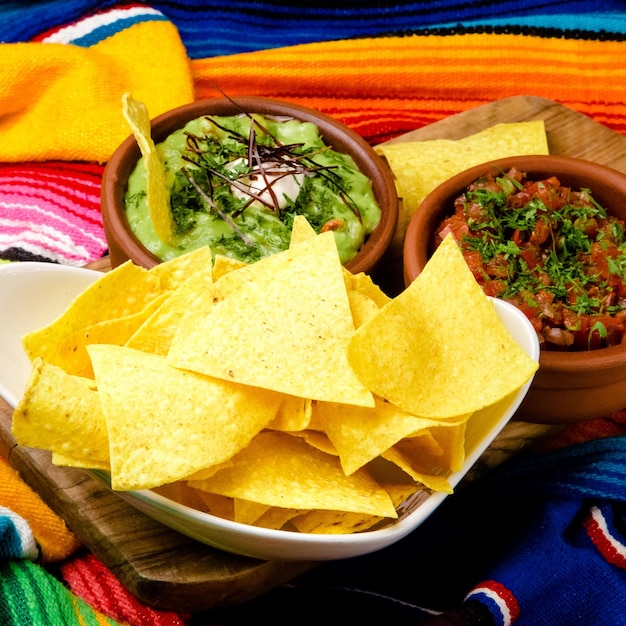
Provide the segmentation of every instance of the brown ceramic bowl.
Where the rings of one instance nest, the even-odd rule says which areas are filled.
[[[226,98],[201,100],[169,111],[152,120],[152,137],[157,144],[171,133],[181,128],[189,121],[204,115],[233,115],[243,111],[273,116],[288,116],[317,125],[325,142],[338,152],[349,154],[362,172],[370,178],[375,196],[381,208],[381,221],[354,258],[345,264],[352,273],[371,271],[381,259],[391,242],[398,220],[398,200],[392,173],[386,162],[356,133],[338,121],[320,112],[294,104],[260,97],[238,97],[232,101]],[[114,267],[130,259],[138,265],[150,268],[162,261],[143,246],[131,230],[125,215],[124,196],[128,178],[141,155],[138,146],[132,134],[115,151],[105,169],[102,182],[101,199],[103,221],[111,262]]]
[[[538,370],[528,393],[515,418],[531,422],[555,424],[581,421],[606,415],[626,407],[626,343],[619,346],[583,352],[561,352],[541,351]],[[492,167],[506,170],[513,166],[528,174],[529,179],[537,179],[556,174],[562,184],[576,189],[589,188],[597,201],[612,214],[626,220],[626,175],[604,166],[583,160],[559,156],[521,156],[502,159],[471,168],[453,177],[436,188],[424,201],[412,218],[407,231],[404,247],[404,280],[407,285],[413,281],[425,266],[431,252],[430,243],[433,231],[446,216],[452,214],[454,199],[464,191],[466,187]]]

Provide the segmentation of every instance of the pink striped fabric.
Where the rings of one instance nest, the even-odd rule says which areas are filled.
[[[0,164],[0,249],[4,258],[38,259],[79,266],[101,257],[108,247],[103,233],[99,194],[103,166],[89,163],[47,162],[43,163]]]

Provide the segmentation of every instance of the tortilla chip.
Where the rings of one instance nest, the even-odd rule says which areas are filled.
[[[191,481],[190,486],[212,493],[249,500],[267,505],[293,509],[316,509],[350,511],[393,518],[397,515],[387,492],[363,469],[350,476],[345,475],[336,458],[314,449],[301,440],[284,433],[267,431],[260,433],[251,443],[236,456],[232,467],[221,471],[211,478],[203,481]]]
[[[401,254],[403,241],[411,217],[426,196],[440,184],[460,172],[471,167],[491,160],[511,156],[537,154],[550,154],[543,120],[535,120],[524,122],[498,124],[459,140],[438,139],[425,141],[387,143],[376,147],[376,151],[385,156],[395,177],[399,195],[402,199],[398,225],[391,249],[397,254]]]
[[[120,346],[92,345],[87,348],[91,357],[110,439],[111,483],[114,490],[145,489],[182,479],[197,471],[225,461],[242,449],[274,416],[281,398],[278,394],[206,377],[192,372],[178,370],[167,365],[165,358]]]
[[[254,522],[254,526],[271,529],[281,529],[289,522],[300,513],[300,511],[278,507],[270,507]]]
[[[75,298],[61,315],[48,325],[25,335],[22,340],[26,352],[31,360],[38,356],[51,363],[64,366],[59,356],[60,347],[66,342],[69,335],[99,323],[126,317],[142,311],[153,300],[161,294],[160,278],[149,274],[148,270],[137,266],[128,261],[102,276]]]
[[[407,453],[401,446],[395,446],[381,454],[383,458],[395,464],[414,480],[426,488],[436,492],[441,492],[449,494],[454,493],[447,476],[437,473],[436,466],[430,464],[423,458],[415,458],[411,452]]]
[[[141,152],[146,170],[147,198],[151,219],[157,236],[161,241],[170,245],[176,245],[175,236],[175,226],[170,208],[170,196],[166,181],[164,168],[151,135],[151,127],[150,118],[145,104],[133,99],[129,93],[125,93],[122,98],[123,108],[123,114],[133,133]]]
[[[235,270],[240,269],[248,264],[242,261],[225,256],[217,254],[214,259],[213,272],[213,277],[216,282],[221,276]]]
[[[340,511],[313,510],[297,516],[292,519],[291,523],[299,532],[317,534],[348,534],[366,531],[384,519],[380,517],[371,515]]]
[[[372,317],[378,312],[379,308],[375,301],[368,296],[358,291],[350,290],[347,292],[355,330],[366,321]]]
[[[234,520],[234,502],[232,498],[215,494],[204,492],[200,490],[195,490],[197,494],[210,514],[229,520]]]
[[[346,284],[348,291],[354,291],[360,293],[375,302],[379,309],[387,304],[392,298],[385,294],[379,286],[375,284],[369,275],[362,272],[355,274],[350,274],[346,279]]]
[[[63,456],[89,460],[94,464],[108,463],[109,455],[109,441],[105,419],[93,380],[70,375],[60,368],[37,358],[33,363],[33,368],[24,394],[13,413],[12,433],[20,445],[45,449]]]
[[[375,458],[407,436],[411,435],[415,436],[418,431],[427,431],[437,425],[436,420],[417,417],[379,398],[376,398],[376,408],[368,408],[332,403],[315,403],[316,417],[339,454],[344,472],[349,475]]]
[[[308,430],[291,431],[290,435],[302,438],[309,445],[327,454],[334,456],[339,456],[337,451],[325,432],[318,430],[306,429]],[[312,414],[312,420],[313,418],[313,412]]]
[[[293,222],[290,243],[291,247],[316,236],[316,232],[305,217],[301,215],[296,215]]]
[[[254,274],[254,280],[244,280],[237,289],[208,309],[205,315],[185,315],[173,340],[167,359],[171,366],[195,371],[211,376],[306,398],[350,403],[367,406],[373,405],[372,394],[355,375],[346,359],[346,347],[354,328],[353,322],[333,233],[328,232],[235,272],[224,275],[215,285],[219,293],[219,283],[241,273]],[[252,269],[263,263],[257,273]]]
[[[268,428],[275,430],[286,431],[300,431],[308,428],[310,422],[312,409],[312,400],[295,396],[285,395],[273,420],[268,424]]]
[[[93,370],[90,358],[85,347],[91,344],[103,344],[124,345],[132,336],[161,306],[167,298],[167,294],[161,294],[147,304],[141,311],[123,317],[101,321],[68,334],[57,347],[57,352],[53,362],[61,367],[67,372],[74,375],[93,378]]]
[[[197,273],[201,273],[209,279],[212,275],[212,253],[209,246],[205,246],[188,252],[169,260],[159,263],[150,269],[149,273],[159,278],[163,291],[175,290],[191,277]]]
[[[498,317],[493,304],[485,295],[475,280],[453,238],[449,236],[444,240],[415,281],[376,315],[356,330],[348,346],[348,358],[356,374],[372,392],[411,413],[422,417],[443,418],[466,415],[498,401],[527,382],[538,367],[538,363],[528,356],[512,337]]]
[[[165,299],[155,311],[137,327],[133,334],[127,337],[125,345],[131,348],[165,356],[169,350],[170,344],[179,326],[181,320],[191,307],[200,293],[209,298],[213,292],[213,281],[211,269],[204,268],[196,271],[170,293],[166,294]],[[111,343],[104,340],[102,343]]]

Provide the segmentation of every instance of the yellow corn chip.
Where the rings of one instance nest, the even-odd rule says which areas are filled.
[[[411,217],[426,196],[437,186],[454,175],[470,167],[495,159],[526,154],[549,154],[547,139],[543,120],[498,124],[477,133],[458,140],[439,139],[424,141],[409,141],[384,144],[376,147],[377,152],[385,156],[395,176],[398,192],[402,199],[398,224],[392,247],[394,253],[401,254],[404,237]]]
[[[143,103],[133,99],[130,94],[126,93],[122,97],[123,109],[123,114],[133,133],[142,154],[146,170],[147,198],[151,218],[156,234],[161,241],[170,245],[175,245],[175,228],[169,204],[169,191],[166,184],[164,168],[152,139],[150,118],[146,107]]]
[[[315,404],[316,418],[339,454],[344,472],[349,475],[381,454],[409,435],[415,436],[417,432],[426,431],[438,425],[436,420],[418,417],[376,397],[376,408],[357,407],[343,404],[319,402]]]
[[[395,518],[397,514],[387,493],[366,471],[360,470],[349,476],[345,475],[336,458],[314,449],[299,439],[284,433],[267,431],[259,434],[247,447],[237,454],[232,467],[222,470],[209,479],[202,481],[191,481],[190,486],[209,492],[283,508],[339,510]]]
[[[150,275],[146,269],[139,267],[129,261],[105,274],[76,297],[62,314],[50,324],[23,337],[23,345],[30,359],[40,356],[50,363],[62,365],[59,361],[59,349],[70,334],[108,320],[113,320],[138,313],[161,293],[160,280],[155,276]]]
[[[316,236],[316,232],[304,216],[300,215],[296,215],[293,222],[290,242],[290,246],[294,246],[303,241],[305,241]]]
[[[371,529],[371,527],[380,522],[383,518],[376,516],[364,514],[340,511],[312,510],[293,518],[291,522],[299,532],[318,534],[344,534],[362,532]]]
[[[372,394],[355,375],[346,359],[346,347],[354,328],[353,322],[333,233],[328,232],[235,272],[224,275],[215,285],[240,273],[254,274],[254,280],[246,281],[217,304],[209,306],[205,315],[185,315],[173,340],[167,357],[169,365],[199,372],[211,376],[306,398],[343,402],[367,406],[373,405]]]
[[[248,265],[245,262],[222,255],[216,254],[213,267],[213,278],[217,281],[222,276],[234,270],[240,269]]]
[[[349,361],[364,384],[379,396],[415,415],[433,418],[447,418],[470,414],[501,399],[527,382],[538,367],[538,363],[528,356],[512,337],[498,317],[493,304],[484,294],[474,278],[453,238],[449,236],[441,244],[417,279],[403,292],[355,331],[348,347]]]
[[[212,275],[212,254],[209,247],[205,246],[191,251],[164,262],[157,264],[149,270],[150,274],[159,277],[161,284],[161,288],[165,291],[176,289],[184,282],[197,273],[201,273],[209,279]]]
[[[141,311],[113,319],[105,320],[67,334],[57,347],[56,356],[50,360],[71,374],[93,378],[93,370],[90,358],[86,349],[86,345],[102,343],[118,345],[124,345],[129,339],[162,305],[164,301],[168,298],[168,294],[161,294],[149,302]]]
[[[173,337],[178,329],[181,320],[201,293],[203,297],[209,298],[213,292],[213,284],[212,273],[210,269],[205,268],[197,270],[176,288],[165,296],[165,300],[161,302],[159,307],[127,338],[125,346],[155,354],[166,355]],[[101,343],[112,343],[104,341]]]
[[[308,428],[310,422],[312,409],[312,400],[295,396],[285,395],[276,415],[272,421],[268,424],[268,428],[275,430],[286,431],[301,431]]]
[[[45,449],[60,455],[78,459],[91,460],[90,467],[109,461],[109,441],[105,419],[101,408],[99,396],[92,380],[67,374],[64,370],[37,358],[33,363],[33,368],[24,394],[14,411],[12,425],[13,434],[20,445]]]
[[[109,434],[112,488],[117,490],[144,489],[185,478],[195,472],[227,460],[244,447],[274,416],[281,398],[278,394],[207,377],[191,372],[174,369],[166,364],[165,358],[124,347],[108,345],[90,345],[88,349],[92,362]]]

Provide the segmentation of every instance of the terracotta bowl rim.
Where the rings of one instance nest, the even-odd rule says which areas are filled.
[[[551,172],[558,177],[559,174],[583,177],[590,180],[602,179],[603,185],[613,187],[626,198],[626,174],[605,165],[579,158],[562,155],[520,155],[491,160],[471,167],[447,179],[428,194],[410,220],[404,242],[404,276],[406,286],[416,277],[423,267],[423,259],[416,259],[414,241],[419,231],[425,228],[429,230],[434,226],[429,219],[435,212],[438,220],[442,213],[434,210],[443,203],[447,203],[480,175],[489,169],[495,167],[507,168],[514,165],[531,173],[536,172]],[[609,370],[626,363],[626,343],[622,345],[582,352],[570,352],[540,351],[540,366],[553,372],[569,372],[592,369],[597,370]],[[593,183],[588,184],[593,193]]]
[[[243,96],[234,98],[220,97],[202,99],[174,108],[154,117],[151,121],[153,139],[158,143],[185,123],[204,114],[227,115],[241,111],[278,116],[289,116],[316,124],[326,142],[338,151],[350,154],[360,168],[370,179],[378,202],[381,208],[381,221],[354,258],[344,264],[353,273],[369,271],[378,264],[392,243],[399,216],[399,202],[392,171],[384,158],[360,135],[338,120],[320,111],[295,103],[258,96]],[[158,257],[145,248],[130,229],[123,208],[123,192],[127,177],[141,154],[133,134],[129,135],[114,152],[105,167],[102,182],[101,201],[105,234],[115,241],[109,241],[109,248],[116,246],[137,263],[145,267],[151,267],[162,262]]]

